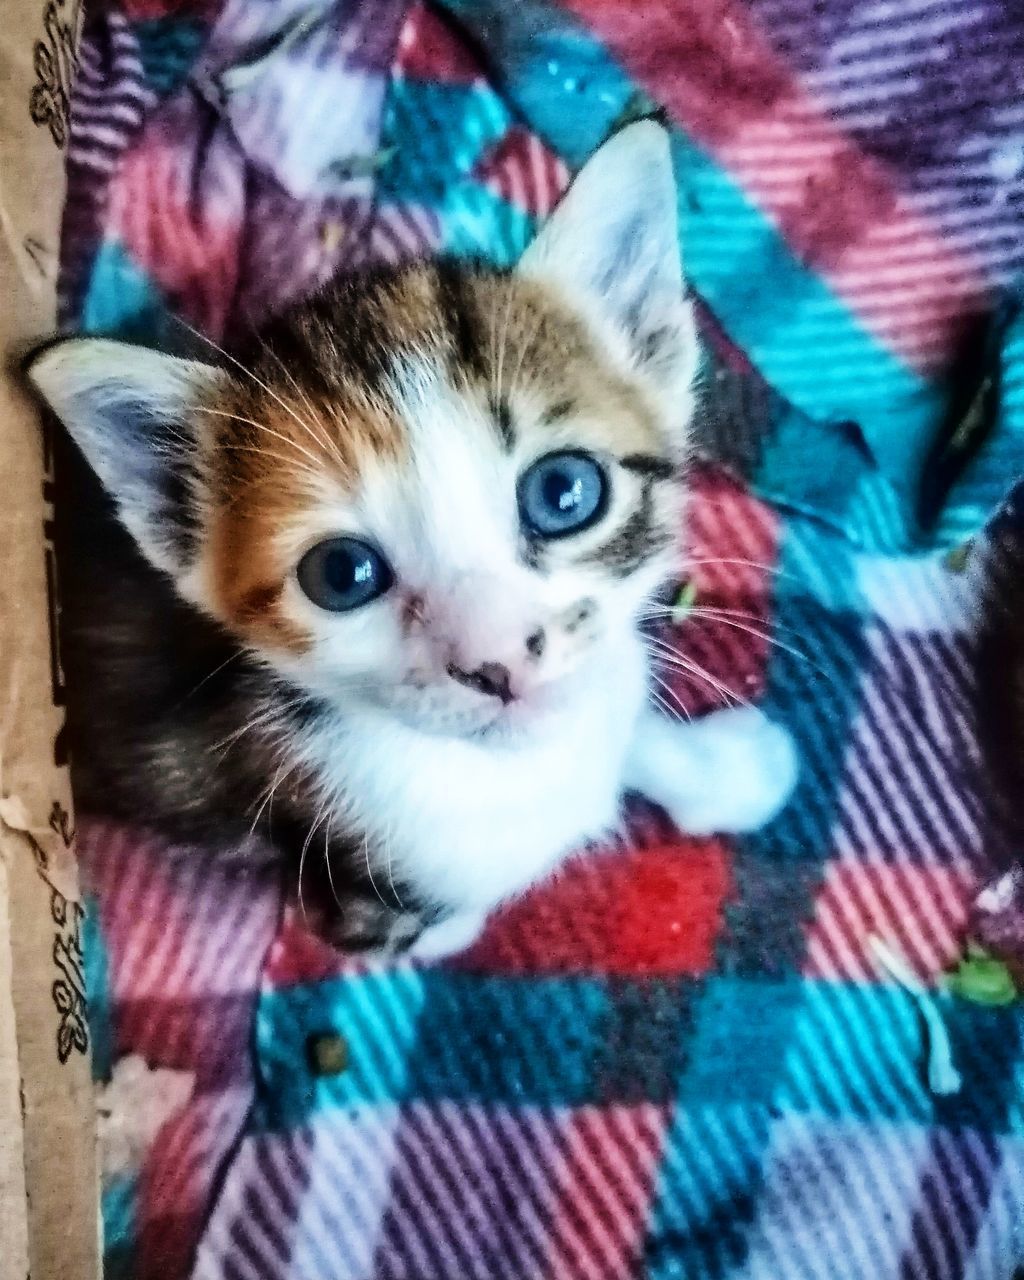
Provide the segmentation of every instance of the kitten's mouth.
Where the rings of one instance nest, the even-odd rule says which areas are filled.
[[[529,735],[541,729],[550,717],[564,703],[564,697],[560,697],[558,685],[547,685],[535,689],[502,705],[495,705],[480,725],[466,736],[485,741],[512,741]]]
[[[400,690],[400,697],[382,700],[382,706],[409,727],[427,735],[467,741],[511,744],[543,733],[549,721],[573,701],[576,682],[566,675],[536,684],[507,699],[460,687],[455,684],[410,683]]]
[[[538,732],[560,703],[548,690],[541,690],[503,704],[494,699],[483,702],[478,708],[468,709],[435,720],[428,716],[421,721],[418,727],[427,732],[446,737],[478,742],[513,744]]]

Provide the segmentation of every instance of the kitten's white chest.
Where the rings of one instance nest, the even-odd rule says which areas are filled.
[[[458,911],[484,911],[543,876],[566,855],[614,826],[618,814],[624,760],[645,695],[645,668],[641,645],[634,639],[624,647],[602,683],[592,682],[573,707],[555,719],[545,736],[511,748],[425,735],[384,720],[369,720],[349,729],[324,761],[341,783],[347,807],[385,857],[375,859],[374,877],[393,876],[413,887],[422,898]]]

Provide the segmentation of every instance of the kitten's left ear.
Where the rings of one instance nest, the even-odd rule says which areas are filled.
[[[182,584],[192,566],[190,548],[195,530],[195,497],[200,483],[205,431],[198,422],[197,405],[210,405],[229,378],[221,369],[112,340],[81,338],[58,341],[35,356],[25,368],[28,379],[66,427],[114,501],[120,519],[150,561]]]
[[[648,375],[669,406],[681,395],[688,397],[698,358],[692,309],[686,299],[678,237],[677,191],[667,130],[652,120],[643,120],[616,132],[588,161],[519,263],[521,274],[556,286],[597,324],[612,327],[625,337],[634,366]]]

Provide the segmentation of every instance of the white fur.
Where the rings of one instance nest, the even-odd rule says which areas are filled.
[[[740,834],[756,830],[773,818],[793,788],[798,770],[798,758],[790,733],[752,706],[739,706],[721,710],[692,723],[678,724],[648,709],[640,718],[626,765],[625,778],[630,788],[648,796],[663,807],[679,828],[698,836],[720,832]]]
[[[600,658],[573,680],[564,705],[541,718],[532,730],[510,739],[448,737],[420,731],[383,712],[371,711],[352,716],[316,733],[304,746],[304,757],[337,782],[336,804],[370,834],[372,847],[380,850],[374,875],[408,882],[424,900],[459,911],[486,911],[549,872],[567,854],[611,830],[616,824],[625,763],[639,712],[645,701],[646,670],[642,647],[637,637],[626,634],[604,646]]]
[[[498,441],[485,402],[477,403],[451,384],[446,372],[426,359],[396,361],[389,396],[408,428],[411,448],[401,468],[391,461],[365,470],[355,500],[339,490],[321,495],[300,540],[287,530],[289,559],[330,533],[368,537],[385,550],[399,583],[428,601],[423,623],[410,629],[403,622],[401,600],[393,593],[344,618],[325,613],[306,598],[295,580],[289,584],[289,605],[315,640],[312,654],[277,656],[278,665],[317,696],[333,700],[347,717],[379,712],[421,731],[461,736],[484,728],[495,717],[495,702],[452,682],[446,672],[450,662],[471,672],[487,661],[504,662],[537,710],[566,701],[576,669],[600,639],[615,632],[633,634],[636,613],[671,568],[666,557],[621,580],[580,558],[606,541],[636,508],[642,481],[608,459],[612,499],[601,524],[576,536],[542,575],[522,564],[516,496],[516,478],[538,455],[560,444],[547,427],[531,432],[527,405],[509,392],[521,430],[517,447],[509,454]],[[563,620],[584,599],[593,605],[592,624],[572,636]],[[529,661],[524,642],[538,627],[544,629],[548,647],[541,662]]]
[[[729,708],[692,723],[673,722],[647,709],[647,660],[639,637],[627,634],[601,648],[564,707],[537,726],[537,732],[512,743],[440,737],[417,731],[380,712],[357,716],[310,737],[303,757],[338,783],[334,803],[368,832],[375,855],[372,870],[379,887],[397,878],[412,886],[423,900],[444,906],[454,915],[425,933],[412,951],[418,959],[433,959],[468,946],[491,909],[528,888],[571,854],[616,830],[623,793],[637,790],[664,808],[679,827],[697,834],[752,831],[771,819],[786,802],[797,776],[797,757],[790,734],[754,708]]]

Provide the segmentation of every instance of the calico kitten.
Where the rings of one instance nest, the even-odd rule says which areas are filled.
[[[648,659],[637,619],[675,566],[694,404],[695,334],[677,247],[677,199],[666,132],[644,121],[611,138],[584,169],[513,273],[437,262],[340,280],[268,326],[252,344],[204,363],[93,338],[61,341],[36,357],[29,374],[102,481],[131,540],[107,525],[103,551],[81,525],[66,531],[65,611],[76,636],[67,649],[80,806],[150,822],[171,834],[221,843],[261,828],[293,859],[326,867],[339,904],[329,929],[340,946],[443,953],[467,944],[488,911],[615,827],[624,791],[641,790],[690,832],[754,829],[778,810],[795,779],[789,737],[754,711],[727,710],[692,725],[669,722],[647,709]]]

